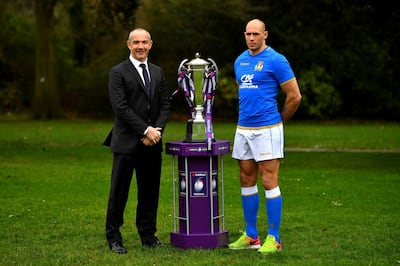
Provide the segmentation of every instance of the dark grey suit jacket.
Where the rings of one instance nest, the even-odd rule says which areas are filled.
[[[148,68],[150,73],[151,83],[151,98],[147,96],[143,82],[132,62],[128,59],[111,68],[109,75],[109,95],[114,115],[114,126],[109,134],[103,144],[110,147],[113,152],[122,153],[134,153],[135,147],[139,144],[144,132],[148,126],[165,128],[170,110],[170,102],[168,93],[166,89],[164,73],[161,67],[148,62]],[[157,145],[162,152],[162,145],[161,141]]]

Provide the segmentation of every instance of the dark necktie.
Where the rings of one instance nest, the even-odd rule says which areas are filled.
[[[142,71],[145,83],[146,91],[147,95],[150,96],[150,81],[149,76],[147,71],[146,66],[143,62],[142,64],[140,64],[141,69],[142,67]]]

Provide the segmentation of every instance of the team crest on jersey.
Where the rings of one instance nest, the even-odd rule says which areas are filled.
[[[263,67],[263,61],[257,61],[259,62],[255,65],[254,70],[255,71],[262,71]]]

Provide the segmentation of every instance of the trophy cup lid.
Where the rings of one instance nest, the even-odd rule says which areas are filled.
[[[200,54],[197,52],[195,55],[195,59],[192,59],[188,64],[195,67],[197,66],[201,67],[199,66],[204,66],[209,64],[210,63],[205,60],[201,58],[200,59]]]

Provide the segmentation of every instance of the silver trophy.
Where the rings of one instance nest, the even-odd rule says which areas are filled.
[[[212,59],[208,58],[207,60],[200,58],[200,54],[196,52],[195,58],[191,60],[185,59],[180,63],[178,70],[178,83],[184,94],[190,110],[191,118],[188,120],[185,141],[190,142],[208,142],[207,148],[211,151],[211,146],[214,136],[212,125],[212,107],[214,99],[217,82],[218,69],[216,64]]]

